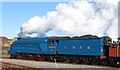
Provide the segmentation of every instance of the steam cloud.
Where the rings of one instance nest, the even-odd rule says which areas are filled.
[[[21,32],[17,35],[22,36],[23,36],[27,34],[31,34],[36,33],[41,34],[38,36],[44,36],[44,35],[52,30],[56,29],[56,34],[63,33],[65,34],[63,35],[74,36],[79,36],[87,34],[97,35],[98,36],[102,36],[106,35],[111,37],[115,40],[117,39],[118,35],[118,0],[103,0],[105,1],[97,0],[82,0],[80,1],[74,1],[67,3],[60,3],[56,6],[55,11],[49,12],[44,16],[35,16],[28,20],[28,22],[24,23],[21,27]]]

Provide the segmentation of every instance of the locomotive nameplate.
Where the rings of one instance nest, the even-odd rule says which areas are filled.
[[[49,48],[56,48],[56,46],[49,46]]]

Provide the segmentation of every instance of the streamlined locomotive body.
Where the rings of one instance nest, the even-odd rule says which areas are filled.
[[[117,57],[119,57],[120,53],[119,47],[115,48],[111,47],[112,45],[111,41],[112,41],[110,37],[100,37],[89,35],[84,35],[86,36],[76,37],[71,37],[73,38],[67,37],[52,37],[34,38],[28,38],[20,39],[16,41],[12,44],[11,48],[8,53],[11,55],[11,58],[26,59],[33,59],[42,60],[53,61],[55,58],[58,61],[65,62],[63,61],[70,62],[80,63],[91,64],[103,64],[105,65],[110,63],[116,63],[117,61],[117,65],[120,65],[120,60],[119,58],[115,59]],[[112,51],[113,50],[118,52],[112,53],[111,53]],[[113,59],[114,59],[113,62],[110,61]]]

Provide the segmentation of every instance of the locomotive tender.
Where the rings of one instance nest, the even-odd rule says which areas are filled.
[[[89,64],[98,64],[109,65],[113,64],[119,66],[120,66],[120,48],[119,46],[120,41],[118,41],[119,43],[116,43],[112,44],[112,42],[111,38],[106,36],[104,37],[100,37],[89,35],[83,35],[85,36],[77,37],[71,37],[73,38],[67,37],[45,37],[41,38],[37,37],[33,38],[26,38],[20,39],[16,41],[12,44],[11,48],[8,53],[11,55],[11,58],[24,59],[34,59],[41,60],[54,61],[54,57],[57,61],[64,62],[80,63]]]

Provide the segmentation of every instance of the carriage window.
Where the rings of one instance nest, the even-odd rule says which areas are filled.
[[[114,40],[112,46],[113,47],[117,47],[117,44]]]

